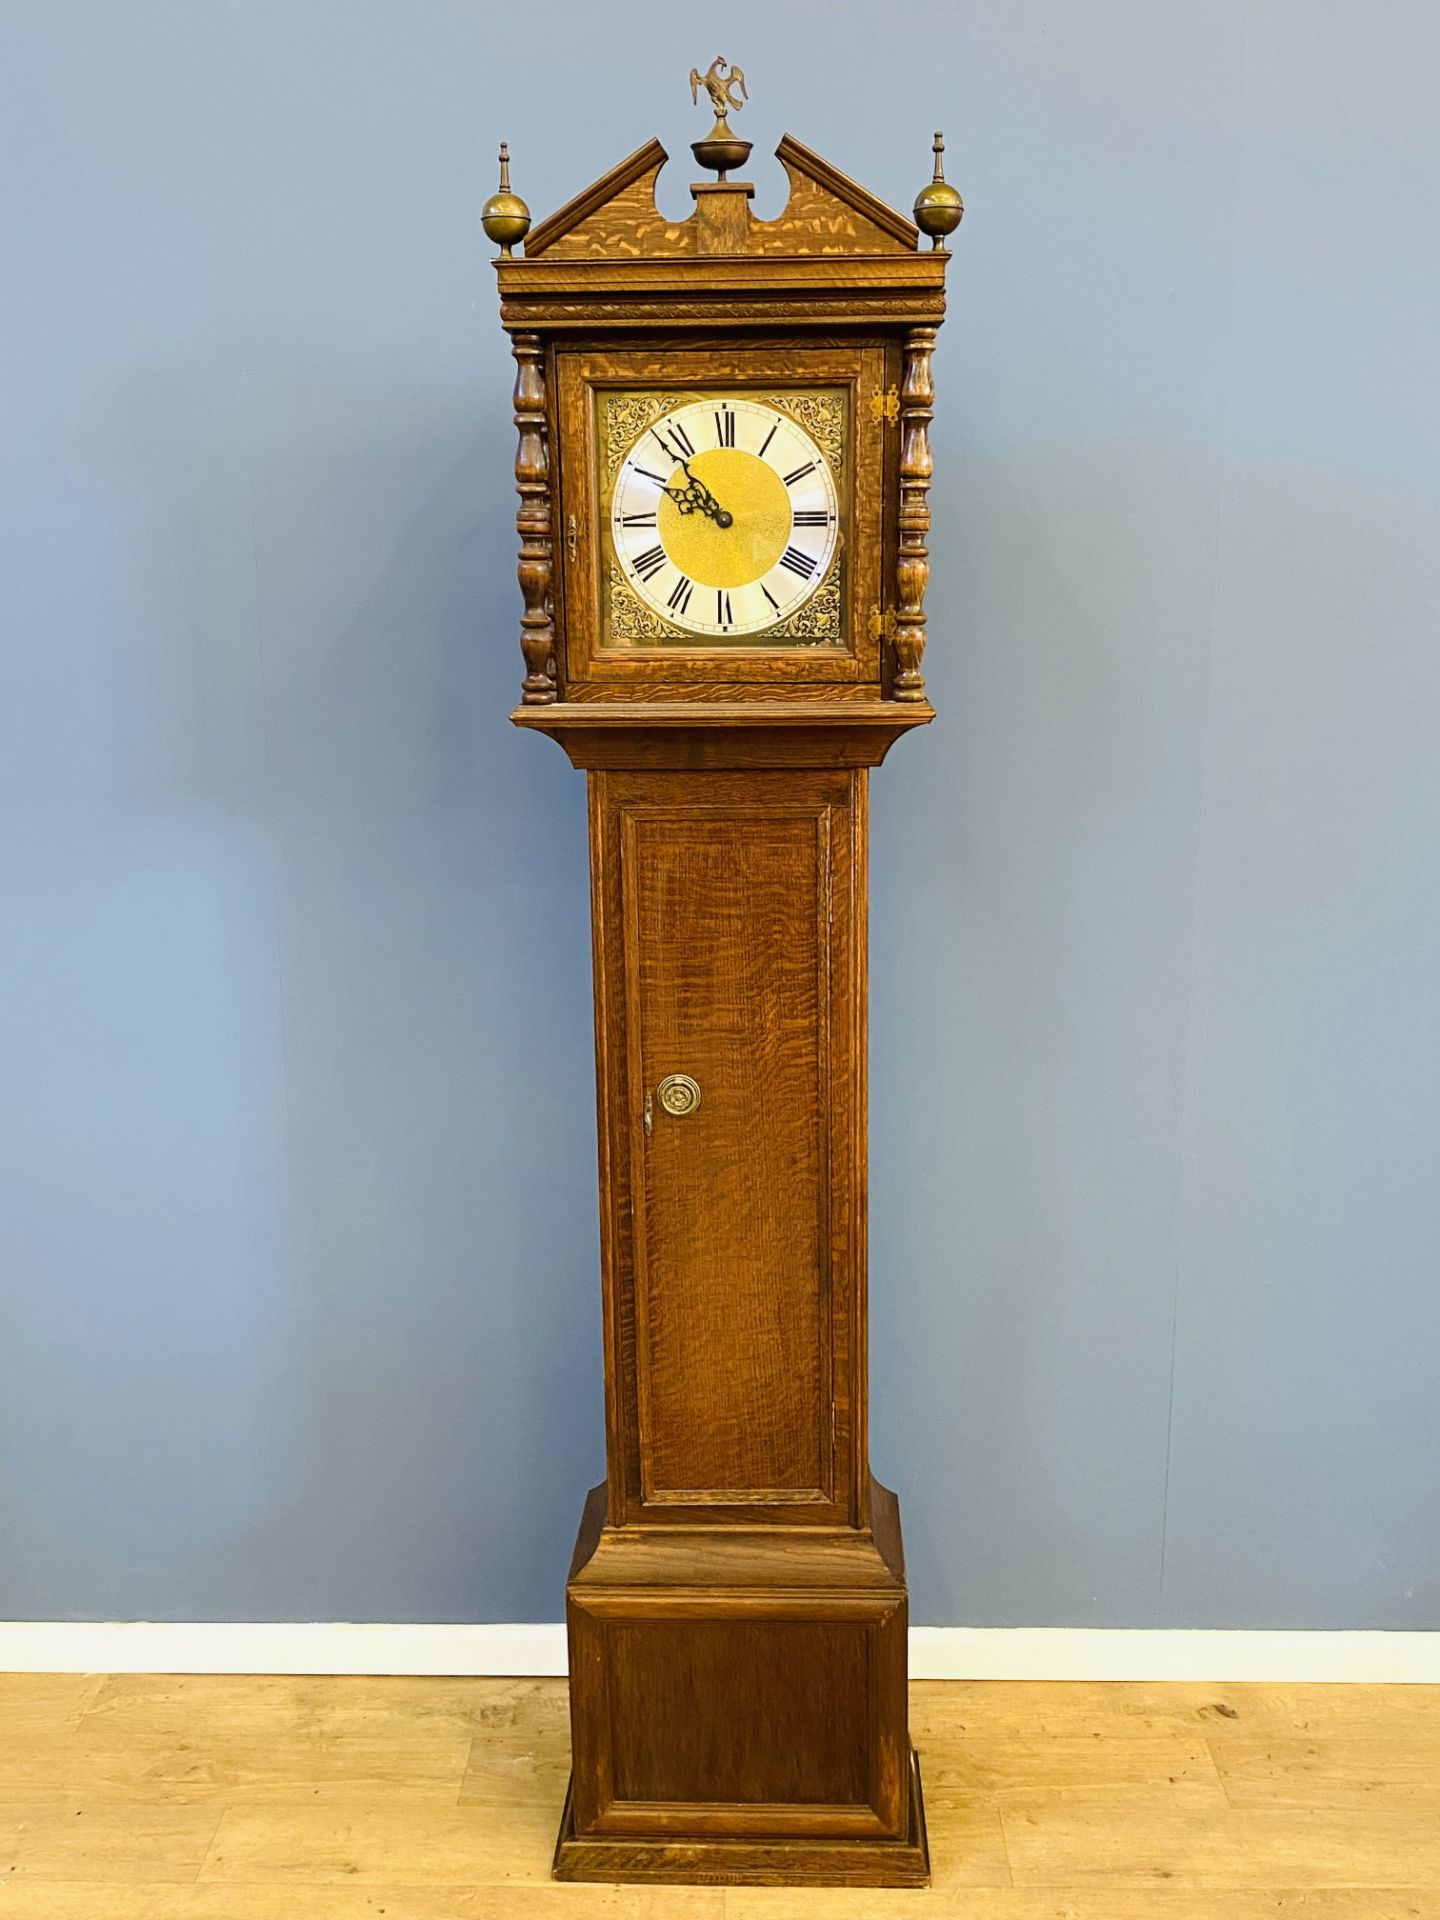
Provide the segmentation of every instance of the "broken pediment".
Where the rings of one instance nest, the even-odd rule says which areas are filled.
[[[655,206],[655,182],[669,155],[653,139],[531,230],[524,249],[527,260],[542,255],[558,260],[641,258],[725,254],[774,256],[875,255],[915,253],[920,235],[913,223],[787,134],[775,150],[790,179],[790,194],[784,210],[774,221],[756,221],[748,207],[753,188],[746,182],[722,180],[695,186],[696,210],[685,222],[668,222]]]

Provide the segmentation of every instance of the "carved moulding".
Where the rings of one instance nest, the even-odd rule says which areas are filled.
[[[543,285],[530,284],[521,294],[502,301],[501,320],[509,328],[544,327],[552,332],[618,330],[658,325],[674,329],[801,321],[818,326],[854,326],[859,312],[878,325],[943,320],[943,304],[926,291],[912,294],[860,290],[827,298],[770,300],[744,293],[728,299],[720,292],[695,300],[668,300],[622,289],[613,300],[587,303],[554,297]]]

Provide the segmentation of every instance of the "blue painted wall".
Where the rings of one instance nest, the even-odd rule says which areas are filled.
[[[0,792],[0,1612],[19,1617],[553,1619],[582,1491],[602,1466],[582,783],[553,748],[506,725],[517,681],[508,363],[476,217],[503,133],[530,203],[543,213],[654,132],[681,156],[661,188],[669,212],[687,207],[688,67],[716,51],[714,16],[690,5],[488,7],[473,0],[8,0],[0,19],[5,307]],[[1432,237],[1440,15],[1409,0],[911,4],[906,50],[872,6],[734,1],[721,39],[754,86],[743,124],[762,159],[785,127],[902,207],[925,176],[936,124],[968,201],[941,350],[931,676],[940,724],[899,749],[875,786],[873,1302],[876,1467],[904,1493],[918,1619],[977,1623],[1440,1626],[1440,1194],[1437,267]],[[782,177],[763,159],[756,207],[778,211]]]

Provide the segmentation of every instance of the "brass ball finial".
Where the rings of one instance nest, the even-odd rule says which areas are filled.
[[[744,71],[718,56],[704,75],[693,67],[689,76],[693,103],[697,103],[700,89],[704,87],[715,113],[714,124],[707,138],[692,143],[692,150],[699,164],[717,172],[720,181],[726,181],[728,169],[744,165],[753,144],[737,137],[730,128],[727,116],[729,109],[740,110],[748,98]]]
[[[939,249],[943,239],[959,226],[964,212],[963,200],[958,190],[944,179],[942,161],[944,142],[942,132],[936,131],[933,142],[934,160],[934,178],[921,191],[914,204],[914,220],[921,230],[931,236],[933,248]]]
[[[498,191],[485,202],[481,213],[482,226],[487,236],[500,247],[502,257],[513,258],[513,246],[524,239],[531,225],[530,211],[524,200],[510,190],[508,143],[501,142],[499,153],[500,178]]]

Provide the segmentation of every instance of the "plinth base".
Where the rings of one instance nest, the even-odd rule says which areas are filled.
[[[553,1871],[561,1879],[727,1884],[900,1886],[925,1884],[928,1867],[918,1768],[908,1737],[906,1681],[906,1594],[897,1502],[872,1479],[865,1526],[609,1526],[606,1486],[593,1488],[582,1519],[567,1591],[573,1771]]]
[[[573,1829],[572,1787],[567,1793],[552,1870],[555,1880],[588,1882],[843,1887],[922,1887],[928,1884],[930,1872],[918,1755],[910,1753],[908,1830],[902,1839],[790,1837],[767,1839],[682,1839],[634,1834],[578,1838]]]

